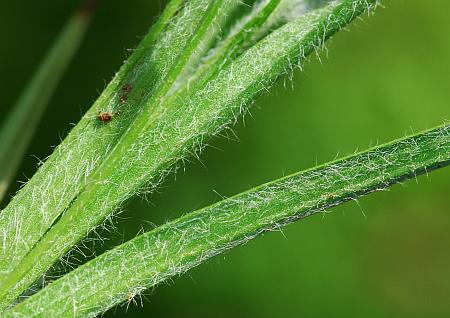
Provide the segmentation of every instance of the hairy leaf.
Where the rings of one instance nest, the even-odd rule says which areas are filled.
[[[186,3],[177,13],[164,32],[155,35],[153,30],[138,50],[140,56],[131,58],[130,66],[125,66],[66,140],[32,180],[18,195],[0,216],[0,230],[4,248],[0,256],[9,262],[0,262],[0,303],[8,304],[84,236],[104,220],[126,200],[146,187],[153,189],[178,162],[202,149],[206,140],[224,130],[242,114],[248,105],[278,77],[303,61],[308,54],[320,48],[324,41],[364,11],[371,8],[377,1],[357,0],[331,1],[309,11],[269,33],[258,42],[239,54],[212,73],[207,72],[197,79],[201,84],[193,90],[177,90],[177,85],[188,80],[186,69],[195,64],[193,60],[201,58],[206,42],[210,41],[210,28],[220,26],[225,16],[236,8],[236,1],[215,1],[193,0]],[[110,123],[99,123],[95,113],[106,110],[116,115]],[[242,43],[230,36],[234,45],[224,45],[233,50]],[[159,24],[165,24],[176,11],[172,10]],[[262,19],[267,19],[271,14],[264,14]],[[216,50],[224,58],[229,56]],[[263,25],[260,20],[255,25]]]
[[[191,213],[135,238],[85,264],[55,282],[6,313],[3,317],[93,317],[119,303],[130,300],[148,288],[180,274],[233,247],[243,244],[265,232],[274,230],[295,221],[377,190],[382,190],[391,185],[449,164],[450,160],[450,125],[446,124],[439,127],[368,150],[345,158],[268,183],[205,208]]]

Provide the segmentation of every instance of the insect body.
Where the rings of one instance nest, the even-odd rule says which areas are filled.
[[[97,119],[101,122],[105,123],[110,122],[113,118],[114,116],[119,114],[119,112],[99,112],[97,115]]]

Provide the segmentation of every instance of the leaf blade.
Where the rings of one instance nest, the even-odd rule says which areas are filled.
[[[116,154],[104,165],[96,166],[96,174],[84,177],[89,180],[75,201],[69,203],[70,207],[62,217],[21,261],[20,266],[10,266],[9,276],[0,284],[0,298],[19,294],[12,287],[22,289],[30,284],[56,261],[74,244],[102,221],[128,198],[136,193],[145,183],[152,182],[157,185],[177,162],[204,146],[204,140],[215,135],[234,122],[247,106],[279,76],[285,73],[291,66],[304,60],[307,55],[322,45],[325,40],[376,2],[363,0],[334,1],[325,7],[313,11],[298,20],[285,25],[248,50],[191,98],[174,105],[159,105],[158,114],[149,122],[145,113],[130,133],[131,139],[127,145],[118,145]],[[149,115],[155,116],[152,109],[148,108]]]
[[[60,317],[91,317],[140,293],[144,290],[182,273],[231,248],[245,243],[259,235],[337,205],[374,191],[379,191],[399,182],[450,164],[450,124],[445,124],[436,128],[407,137],[268,183],[184,216],[155,229],[121,245],[78,268],[6,313],[4,318],[20,316],[37,317],[50,314]]]

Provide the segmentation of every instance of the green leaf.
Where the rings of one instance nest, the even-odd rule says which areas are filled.
[[[22,159],[33,136],[51,97],[57,86],[63,74],[77,50],[83,38],[90,20],[91,12],[87,10],[79,10],[70,19],[66,24],[58,36],[53,45],[19,98],[12,108],[10,113],[0,131],[0,162],[2,163],[0,167],[0,202],[2,201]]]
[[[182,273],[229,249],[245,243],[259,235],[279,228],[295,221],[372,192],[382,190],[394,184],[450,164],[450,125],[445,125],[405,138],[308,170],[271,182],[189,214],[137,237],[86,263],[5,313],[4,317],[93,317],[122,302],[131,300],[146,289]]]
[[[193,78],[200,83],[194,90],[179,89],[190,79],[190,66],[201,63],[206,43],[210,43],[210,28],[220,28],[224,16],[236,9],[236,1],[215,1],[193,0],[186,3],[177,13],[161,34],[149,37],[155,39],[154,45],[145,45],[137,49],[140,56],[124,67],[87,114],[30,182],[0,215],[0,234],[4,248],[0,265],[0,303],[8,304],[74,245],[107,218],[129,198],[147,187],[152,190],[179,162],[202,149],[207,139],[218,134],[235,122],[253,100],[281,75],[304,60],[308,54],[320,48],[324,41],[377,2],[357,0],[331,1],[316,9],[311,9],[300,17],[279,27],[240,54],[222,54],[220,49],[210,51],[231,59],[219,64],[224,66],[196,77],[194,72]],[[96,117],[97,112],[106,110],[116,115],[109,123],[99,123]],[[242,41],[231,36],[233,45],[224,46],[233,52]],[[261,19],[267,19],[270,14],[264,14]],[[260,20],[254,25],[263,25]]]

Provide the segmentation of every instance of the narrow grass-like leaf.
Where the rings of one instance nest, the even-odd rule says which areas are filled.
[[[12,108],[0,131],[0,182],[0,202],[2,201],[32,138],[51,97],[59,81],[79,46],[83,38],[89,22],[92,12],[84,8],[74,14],[66,24],[58,36],[53,45],[19,98]]]
[[[265,232],[278,229],[282,226],[374,191],[382,190],[394,184],[450,164],[450,125],[446,125],[405,138],[308,170],[263,185],[182,217],[135,238],[83,265],[5,313],[4,317],[93,317],[121,302],[128,301],[148,288],[180,274],[233,247],[243,244]]]
[[[68,152],[56,158],[43,178],[48,188],[43,194],[39,192],[39,184],[21,199],[33,201],[39,193],[36,215],[44,215],[45,224],[34,224],[27,220],[26,230],[22,231],[22,224],[14,218],[17,214],[23,219],[30,206],[19,201],[6,211],[6,225],[2,225],[2,215],[0,215],[0,230],[4,231],[2,236],[7,255],[15,262],[0,268],[4,278],[0,282],[0,303],[2,298],[8,303],[44,272],[71,247],[105,219],[127,199],[138,192],[144,186],[154,187],[182,159],[201,149],[208,138],[222,131],[236,120],[249,104],[279,76],[295,65],[301,63],[307,55],[320,47],[326,39],[373,5],[377,1],[359,0],[333,1],[319,9],[310,11],[299,19],[288,23],[270,34],[230,63],[202,87],[185,98],[168,98],[168,93],[176,94],[165,81],[175,85],[192,58],[198,58],[199,54],[190,43],[207,39],[207,25],[214,26],[218,18],[213,18],[214,12],[225,14],[234,8],[235,1],[223,1],[201,7],[202,1],[197,0],[189,2],[175,18],[176,23],[171,24],[156,43],[151,54],[143,54],[131,72],[119,80],[121,84],[100,99],[82,120],[82,124],[63,146],[58,148]],[[107,125],[99,125],[95,118],[95,112],[109,106],[112,111],[122,110],[119,117]],[[59,189],[54,186],[60,184],[64,196],[58,200],[50,200],[52,207],[47,211],[44,195],[54,198]],[[30,233],[34,236],[31,244],[21,241],[24,233]],[[28,254],[14,255],[13,250],[19,246],[28,250]],[[164,43],[172,43],[179,54],[164,49]],[[192,12],[196,12],[194,28],[182,27],[192,20]],[[57,169],[59,182],[51,182],[53,169]],[[49,230],[50,224],[68,207],[61,218]],[[180,28],[193,36],[180,38]],[[123,92],[119,87],[128,87],[129,83],[133,88],[131,92]],[[174,45],[170,39],[179,39]],[[48,230],[39,242],[44,230]],[[160,60],[154,57],[167,56]],[[67,183],[77,183],[73,187]],[[30,241],[27,235],[24,240]]]

